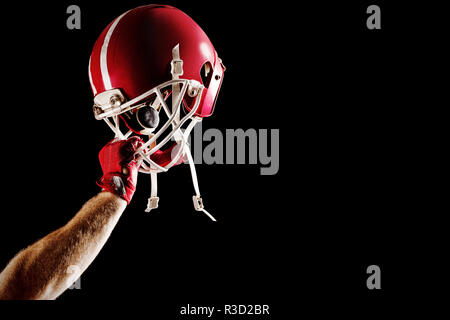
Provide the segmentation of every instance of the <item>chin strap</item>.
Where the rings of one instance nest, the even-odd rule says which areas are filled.
[[[146,208],[145,212],[149,212],[153,209],[159,208],[158,207],[159,198],[157,195],[157,173],[156,171],[152,171],[150,172],[151,182],[151,187],[150,196],[148,200],[147,208]],[[151,144],[150,148],[154,148],[156,146],[156,142],[152,143],[154,144]],[[149,133],[149,139],[153,138],[153,133],[152,132],[150,135]]]
[[[200,193],[198,183],[198,178],[196,172],[195,166],[189,147],[186,143],[185,145],[184,152],[187,157],[190,168],[192,180],[195,192],[195,194],[193,197],[193,201],[194,207],[196,211],[201,211],[209,217],[213,221],[217,221],[209,212],[204,209],[204,205]],[[157,172],[150,172],[151,184],[151,189],[150,196],[148,200],[148,204],[145,212],[149,212],[153,209],[158,208],[159,197],[157,195]]]
[[[212,221],[217,221],[209,212],[204,209],[203,201],[201,197],[198,182],[198,178],[196,173],[195,164],[188,143],[186,142],[187,138],[185,137],[189,136],[191,130],[199,120],[193,118],[191,123],[183,134],[181,134],[181,141],[177,143],[184,149],[179,151],[187,157],[187,161],[190,168],[193,185],[195,191],[195,195],[193,197],[193,201],[194,207],[196,211],[201,211],[207,215]],[[157,195],[157,171],[150,171],[151,186],[151,190],[146,211],[149,212],[153,209],[158,208],[159,197]]]
[[[158,208],[159,198],[157,195],[157,174],[156,172],[152,172],[150,173],[151,183],[151,189],[150,196],[148,200],[147,208],[146,208],[145,212],[149,212],[153,209],[154,209]]]
[[[201,211],[207,215],[212,221],[216,221],[216,220],[209,212],[204,209],[203,201],[201,197],[198,184],[198,180],[196,172],[195,165],[189,148],[186,144],[185,147],[185,154],[187,155],[188,161],[190,168],[192,180],[195,192],[195,194],[193,198],[194,207],[196,211]]]
[[[183,60],[180,58],[179,45],[178,43],[172,50],[171,72],[173,80],[178,80],[179,76],[183,75]],[[179,84],[174,84],[176,85],[172,85],[172,114],[176,114],[175,115],[172,125],[173,129],[179,124],[180,120],[180,109],[177,103],[180,93],[180,89]],[[179,130],[177,130],[174,135],[174,139],[179,144],[182,139],[182,132]]]

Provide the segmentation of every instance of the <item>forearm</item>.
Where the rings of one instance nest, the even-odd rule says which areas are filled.
[[[110,235],[126,206],[126,201],[108,192],[101,192],[85,204],[73,219],[64,226],[48,235],[22,251],[12,260],[0,275],[0,299],[54,299],[67,289],[86,269],[98,254]]]

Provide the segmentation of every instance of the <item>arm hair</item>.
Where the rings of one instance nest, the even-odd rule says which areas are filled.
[[[107,240],[118,221],[126,206],[126,201],[115,195],[106,191],[100,193],[85,203],[78,213],[64,226],[54,231],[18,253],[8,264],[0,275],[0,300],[5,299],[55,299],[74,283],[95,258]]]

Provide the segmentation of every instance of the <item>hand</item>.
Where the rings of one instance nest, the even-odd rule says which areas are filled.
[[[97,181],[97,185],[108,191],[121,197],[129,203],[136,189],[137,177],[140,164],[134,158],[135,151],[144,144],[144,141],[138,137],[132,137],[126,140],[119,140],[115,139],[111,141],[103,147],[99,154],[99,158],[103,173],[103,175],[99,181]]]

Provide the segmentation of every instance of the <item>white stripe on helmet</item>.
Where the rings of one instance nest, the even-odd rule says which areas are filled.
[[[100,58],[100,64],[102,77],[105,89],[105,90],[109,90],[112,89],[111,82],[108,71],[107,62],[107,53],[109,42],[114,31],[118,23],[124,15],[125,15],[130,11],[127,11],[118,17],[113,23],[110,27],[106,35],[101,49]]]
[[[91,68],[91,56],[89,59],[89,64],[88,68],[89,74],[89,79],[94,96],[97,94],[97,90],[94,84],[92,79]]]

